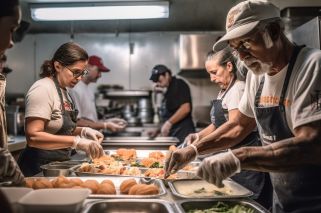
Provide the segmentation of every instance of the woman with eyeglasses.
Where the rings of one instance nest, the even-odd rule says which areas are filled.
[[[99,131],[86,127],[76,127],[77,111],[71,98],[67,92],[66,87],[73,88],[87,72],[86,67],[87,67],[88,55],[86,51],[77,44],[72,42],[68,42],[60,46],[51,60],[44,62],[40,75],[41,79],[35,82],[31,87],[26,95],[25,128],[27,143],[27,147],[20,156],[18,163],[25,176],[32,176],[42,171],[40,166],[55,161],[62,161],[69,160],[72,148],[82,150],[91,158],[96,158],[103,155],[103,150],[100,144],[103,140],[103,136]]]
[[[245,81],[244,81],[247,70],[243,67],[237,67],[237,61],[233,54],[229,48],[226,48],[217,52],[212,51],[208,53],[205,64],[206,70],[208,73],[212,82],[217,84],[221,89],[216,99],[212,100],[212,108],[210,113],[211,123],[204,129],[196,133],[189,134],[185,139],[184,143],[184,147],[187,146],[195,147],[193,144],[213,133],[222,125],[238,113],[238,106],[244,91],[245,85]],[[255,194],[251,197],[254,199],[266,208],[270,208],[272,203],[272,186],[269,177],[267,173],[252,171],[243,171],[231,177],[235,181],[246,187]],[[231,145],[227,144],[221,149],[235,148],[245,146],[260,146],[261,143],[256,129],[248,135],[237,145]]]

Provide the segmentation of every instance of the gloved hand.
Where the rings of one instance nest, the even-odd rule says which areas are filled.
[[[223,187],[224,186],[222,182],[225,179],[241,171],[240,161],[239,160],[233,153],[230,149],[226,152],[217,154],[213,156],[204,159],[199,168],[197,172],[197,175],[208,182],[214,184],[219,187]]]
[[[161,135],[165,137],[169,135],[170,129],[172,128],[172,124],[171,122],[167,120],[163,125],[161,129]]]
[[[78,149],[84,151],[87,155],[88,156],[93,159],[96,158],[98,158],[104,155],[104,152],[102,147],[100,144],[93,140],[89,140],[89,139],[76,136],[74,139],[74,141],[73,148]]]
[[[103,141],[104,137],[104,135],[100,132],[94,129],[87,127],[83,127],[81,131],[81,135],[79,136],[96,141],[100,143]]]
[[[197,142],[199,139],[199,134],[197,133],[192,133],[188,135],[184,140],[184,144],[189,145],[193,143],[193,142]]]
[[[107,119],[106,122],[109,122],[117,124],[121,126],[124,126],[124,129],[126,127],[128,123],[127,122],[126,120],[119,118],[109,118],[111,119]]]
[[[117,132],[122,130],[126,127],[127,123],[125,120],[117,118],[111,118],[113,119],[108,119],[107,122],[104,122],[104,128],[109,130],[113,132]]]
[[[175,150],[173,153],[173,151],[169,151],[167,154],[164,167],[165,173],[165,178],[166,178],[171,174],[175,173],[179,170],[183,168],[190,162],[194,160],[197,155],[197,154],[194,148],[190,146],[187,146],[187,147]]]
[[[22,185],[24,182],[24,176],[20,170],[15,160],[9,151],[6,149],[1,148],[0,151],[0,160],[1,164],[0,169],[0,182],[11,181],[15,185]]]

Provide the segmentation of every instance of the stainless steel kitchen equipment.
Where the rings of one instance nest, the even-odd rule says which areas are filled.
[[[299,45],[303,45],[303,44],[309,47],[311,47],[319,49],[321,48],[321,32],[320,34],[321,26],[321,17],[319,16],[318,16],[304,24],[293,30],[289,35],[289,36],[295,43]]]
[[[100,98],[104,97],[104,98],[114,102],[117,102],[117,106],[123,106],[122,113],[122,117],[127,121],[129,126],[140,126],[146,123],[152,123],[154,116],[154,109],[152,103],[152,91],[148,90],[110,90],[106,91],[102,91],[105,93],[102,96],[100,93]],[[102,103],[104,102],[99,102]]]
[[[93,202],[88,204],[86,210],[83,212],[88,213],[104,212],[113,213],[127,212],[134,213],[141,213],[145,212],[154,213],[172,213],[176,212],[174,209],[173,204],[167,201],[162,200],[158,199],[151,200],[141,199],[130,199],[132,200],[126,199],[120,200],[114,199],[116,200],[109,200],[99,201]]]
[[[128,148],[144,149],[167,150],[168,150],[169,146],[174,145],[176,145],[179,141],[177,138],[173,137],[157,137],[153,139],[150,139],[150,137],[106,137],[102,143],[102,146],[106,149]]]
[[[253,193],[231,179],[223,180],[224,186],[223,188],[218,188],[214,185],[207,182],[203,180],[174,180],[168,183],[171,190],[174,195],[180,198],[195,199],[221,198],[239,198],[250,197]]]
[[[6,106],[6,112],[7,124],[7,128],[8,134],[13,136],[17,136],[18,132],[18,125],[20,122],[20,118],[18,112],[19,114],[19,106],[17,105],[10,105]]]
[[[180,212],[184,213],[189,212],[194,212],[190,210],[194,210],[196,209],[200,210],[203,210],[211,208],[219,202],[221,202],[230,206],[231,205],[238,205],[246,207],[250,209],[255,213],[270,213],[266,209],[257,203],[249,199],[215,199],[217,200],[211,199],[204,200],[196,199],[188,199],[190,200],[177,201],[176,205]]]
[[[69,176],[71,175],[73,171],[72,168],[80,164],[65,164],[55,163],[49,164],[51,163],[44,165],[40,166],[40,167],[42,170],[44,176],[49,177],[53,177],[62,175],[65,176]]]

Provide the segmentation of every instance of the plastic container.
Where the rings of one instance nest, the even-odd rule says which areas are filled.
[[[76,213],[82,210],[83,201],[87,198],[91,191],[88,189],[41,189],[35,190],[30,192],[21,198],[18,203],[22,208],[25,213],[29,213],[44,212],[48,213],[54,212],[65,213],[63,212]]]

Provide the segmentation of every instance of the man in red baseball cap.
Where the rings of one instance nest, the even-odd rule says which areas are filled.
[[[89,56],[87,69],[89,73],[83,77],[76,85],[75,87],[69,90],[69,92],[75,103],[76,107],[79,111],[78,115],[77,126],[88,127],[96,129],[107,129],[113,132],[116,132],[122,130],[126,127],[127,123],[125,120],[117,118],[113,118],[106,121],[99,121],[98,118],[95,103],[95,96],[93,91],[89,87],[89,83],[95,83],[101,76],[101,72],[108,72],[111,70],[105,66],[102,59],[95,55]]]

